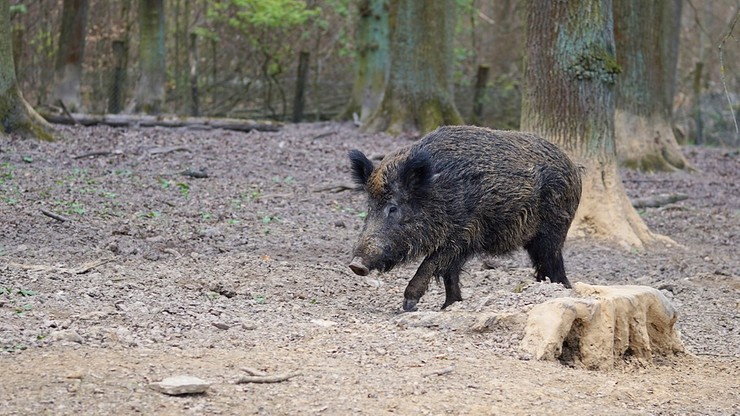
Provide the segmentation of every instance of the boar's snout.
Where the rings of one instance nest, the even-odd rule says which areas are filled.
[[[367,276],[370,272],[367,266],[364,265],[362,260],[359,256],[355,256],[352,260],[349,266],[354,273],[361,276]]]

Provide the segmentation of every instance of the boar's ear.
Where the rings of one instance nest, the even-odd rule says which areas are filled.
[[[349,153],[349,157],[351,164],[353,180],[360,186],[366,186],[368,180],[374,168],[373,164],[360,150],[351,150]]]
[[[399,168],[399,178],[404,188],[414,195],[419,196],[424,196],[431,190],[433,173],[432,170],[432,163],[430,155],[425,151],[417,151],[411,153]]]

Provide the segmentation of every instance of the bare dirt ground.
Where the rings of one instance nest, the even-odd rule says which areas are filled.
[[[611,371],[587,371],[557,363],[532,361],[517,349],[522,333],[496,325],[472,332],[461,316],[521,310],[548,299],[572,294],[558,285],[534,283],[526,256],[519,252],[509,257],[471,261],[462,277],[464,301],[438,313],[445,291],[434,283],[414,314],[401,314],[402,294],[414,265],[361,279],[347,268],[353,242],[362,227],[363,195],[335,188],[350,182],[346,152],[354,147],[376,156],[409,142],[408,138],[361,134],[348,124],[324,123],[287,126],[278,133],[60,127],[65,139],[52,144],[0,137],[0,414],[678,414],[740,414],[740,186],[740,157],[735,149],[684,148],[699,173],[645,174],[624,172],[624,181],[631,198],[682,191],[690,198],[661,208],[647,208],[641,214],[653,231],[670,237],[680,245],[628,251],[594,240],[573,239],[566,242],[565,257],[570,280],[599,284],[642,284],[661,289],[679,311],[678,326],[689,354],[656,358],[652,366],[628,362]],[[196,376],[213,383],[207,394],[173,397],[149,389],[148,384],[179,373]],[[277,375],[298,371],[301,375],[276,384],[234,384],[246,367]],[[42,214],[42,209],[66,217],[64,223]],[[182,175],[205,169],[207,178]]]

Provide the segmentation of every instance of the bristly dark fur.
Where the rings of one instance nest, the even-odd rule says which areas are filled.
[[[362,187],[365,187],[374,167],[373,163],[360,151],[355,149],[348,153],[351,164],[353,181]]]
[[[414,150],[400,166],[398,175],[403,185],[410,194],[419,197],[424,197],[430,192],[432,184],[433,168],[431,157],[427,151],[421,150]]]

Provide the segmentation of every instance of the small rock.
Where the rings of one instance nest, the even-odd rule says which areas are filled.
[[[84,375],[81,371],[77,370],[73,370],[75,371],[72,371],[65,376],[68,379],[81,379],[85,376]]]
[[[337,325],[337,323],[332,321],[320,319],[312,319],[310,322],[316,325],[324,327],[330,327],[336,325]]]
[[[211,324],[217,328],[224,330],[228,330],[230,327],[231,326],[222,322],[214,322]]]
[[[247,330],[254,330],[258,327],[256,323],[252,322],[243,322],[241,325],[242,329]]]
[[[159,382],[152,383],[148,386],[154,390],[169,395],[199,394],[206,392],[211,383],[208,382],[193,376],[172,376],[174,377],[169,377]]]
[[[73,342],[81,344],[83,343],[83,339],[76,331],[69,329],[61,330],[52,332],[49,336],[49,339],[56,342],[62,341],[63,342]]]
[[[366,283],[370,286],[377,288],[379,288],[385,283],[381,281],[381,280],[368,277],[366,277],[365,280]]]

